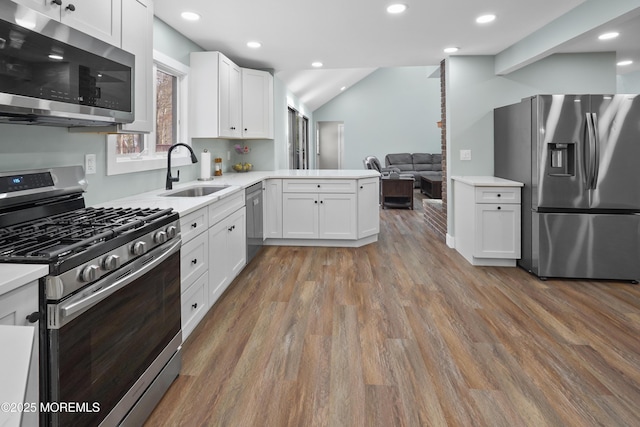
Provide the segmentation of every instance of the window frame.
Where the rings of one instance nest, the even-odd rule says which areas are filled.
[[[145,147],[156,139],[156,93],[155,86],[156,70],[161,70],[177,77],[177,132],[177,142],[183,142],[191,146],[188,136],[188,109],[189,67],[159,51],[153,50],[153,70],[151,78],[153,79],[153,132],[143,135]],[[167,164],[166,154],[143,156],[126,160],[117,156],[117,134],[107,135],[106,147],[107,153],[107,175],[114,175],[154,170],[166,168]],[[172,154],[172,166],[181,166],[190,164],[190,158],[186,149],[179,147]]]

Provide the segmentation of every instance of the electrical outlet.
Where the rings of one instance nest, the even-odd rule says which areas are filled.
[[[460,160],[465,161],[470,161],[471,159],[471,150],[460,150]]]
[[[95,174],[97,169],[96,160],[96,154],[86,154],[85,157],[85,173],[88,174]]]

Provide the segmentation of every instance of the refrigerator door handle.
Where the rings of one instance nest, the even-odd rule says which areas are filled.
[[[586,179],[587,189],[592,189],[594,184],[595,164],[595,140],[594,123],[593,118],[591,113],[586,113],[587,135],[587,146],[585,150],[585,163]]]
[[[594,143],[593,148],[593,158],[592,162],[593,166],[592,189],[596,189],[597,185],[599,172],[600,146],[598,127],[598,118],[597,113],[592,113],[593,131],[593,139]]]

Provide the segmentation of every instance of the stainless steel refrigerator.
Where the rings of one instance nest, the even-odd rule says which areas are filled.
[[[518,265],[543,278],[553,277],[627,280],[640,281],[640,95],[539,95],[524,99],[519,103],[494,109],[494,163],[496,176],[523,182],[522,203],[522,256]]]

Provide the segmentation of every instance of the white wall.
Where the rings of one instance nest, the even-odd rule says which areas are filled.
[[[494,56],[457,56],[447,59],[447,137],[448,199],[448,234],[454,237],[453,216],[455,208],[450,177],[457,175],[493,175],[493,108],[517,102],[525,97],[537,94],[570,93],[616,93],[616,58],[614,53],[596,53],[594,54],[560,54],[551,56],[505,76],[495,76]],[[459,153],[463,149],[472,151],[472,161],[461,161]]]
[[[316,123],[322,121],[344,121],[344,169],[362,169],[364,156],[376,155],[384,165],[384,156],[389,153],[408,152],[425,152],[440,153],[440,131],[437,127],[437,123],[440,119],[440,79],[428,77],[439,67],[412,67],[380,68],[323,106],[313,112],[313,128],[315,133]]]

